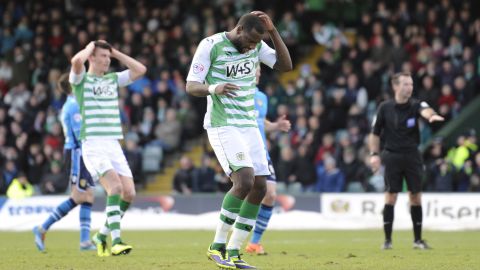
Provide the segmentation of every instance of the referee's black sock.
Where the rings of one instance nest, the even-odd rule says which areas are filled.
[[[422,210],[422,206],[420,205],[413,205],[415,206],[411,206],[410,212],[411,210],[411,216],[413,224],[413,228],[415,241],[418,241],[422,239],[421,237],[422,229],[422,215],[423,217]]]
[[[385,240],[387,241],[391,241],[392,230],[394,217],[394,205],[386,204],[385,205],[383,212],[384,229],[385,235]]]

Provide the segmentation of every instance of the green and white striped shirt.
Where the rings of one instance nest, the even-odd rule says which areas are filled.
[[[76,74],[70,71],[69,81],[71,85],[77,101],[80,107],[80,112],[84,121],[81,129],[80,140],[93,139],[114,139],[116,140],[123,139],[122,124],[121,126],[118,98],[118,89],[131,83],[128,70],[121,72],[109,73],[99,77],[85,72],[85,70],[80,74]]]
[[[238,51],[226,36],[225,32],[213,35],[202,40],[199,45],[194,55],[188,76],[187,81],[205,82],[210,85],[217,84],[232,83],[242,88],[236,91],[236,97],[230,97],[223,95],[211,95],[207,96],[207,111],[204,120],[204,128],[227,126],[246,127],[257,127],[254,102],[254,96],[256,88],[256,69],[261,62],[272,68],[276,61],[276,52],[263,41],[257,45],[255,49],[243,54]]]

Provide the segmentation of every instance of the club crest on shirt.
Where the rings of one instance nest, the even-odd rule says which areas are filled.
[[[242,152],[238,152],[237,154],[236,152],[236,157],[238,161],[242,161],[245,160],[245,154]]]

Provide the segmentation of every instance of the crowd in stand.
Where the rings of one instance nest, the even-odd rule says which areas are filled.
[[[381,163],[374,174],[366,163],[365,137],[378,103],[391,96],[389,76],[397,71],[408,70],[414,74],[416,97],[427,102],[449,120],[455,117],[478,93],[480,45],[480,24],[473,1],[373,1],[360,5],[349,5],[352,11],[351,25],[341,24],[339,20],[328,21],[325,10],[336,1],[307,0],[273,4],[269,1],[198,0],[188,1],[113,1],[7,1],[0,4],[0,195],[13,183],[24,186],[33,185],[34,192],[46,194],[64,193],[69,183],[62,172],[63,136],[58,116],[66,97],[55,86],[61,73],[68,72],[71,57],[91,40],[102,39],[109,41],[114,47],[136,58],[148,67],[149,74],[119,92],[122,121],[126,132],[124,149],[136,181],[144,184],[146,174],[159,171],[164,155],[182,151],[186,141],[201,135],[205,100],[188,96],[185,92],[185,80],[193,53],[202,38],[232,28],[241,14],[254,9],[265,10],[274,20],[296,63],[318,43],[326,48],[317,64],[320,71],[315,74],[310,66],[302,66],[299,78],[284,86],[279,83],[275,73],[265,70],[259,88],[269,96],[268,118],[272,121],[285,114],[294,126],[288,134],[270,133],[268,147],[275,165],[279,182],[287,189],[316,192],[333,191],[383,191]],[[450,151],[438,140],[426,151],[425,160],[429,169],[425,183],[425,190],[448,191],[479,190],[480,161],[474,133],[459,138],[457,146]],[[180,193],[226,191],[231,186],[207,147],[200,168],[194,168],[191,159],[181,158],[181,167],[174,180],[174,188]],[[423,128],[421,141],[426,141],[441,125]],[[122,69],[117,62],[112,61],[112,70]]]

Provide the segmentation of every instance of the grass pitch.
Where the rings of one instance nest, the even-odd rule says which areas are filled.
[[[426,269],[444,270],[463,269],[480,269],[480,261],[478,253],[480,249],[480,231],[450,232],[424,232],[425,237],[434,249],[426,251],[412,250],[412,231],[394,231],[393,250],[381,251],[380,246],[383,239],[383,232],[379,231],[269,231],[264,235],[263,243],[268,254],[267,256],[243,255],[245,260],[261,269],[309,270],[324,269],[366,269],[411,270]],[[46,243],[47,253],[38,252],[33,241],[33,234],[29,232],[0,232],[0,269],[105,269],[109,270],[126,269],[217,269],[213,263],[207,260],[205,253],[208,246],[213,237],[214,231],[125,231],[121,237],[135,248],[128,256],[98,258],[95,252],[79,252],[79,232],[53,231],[47,234]]]

